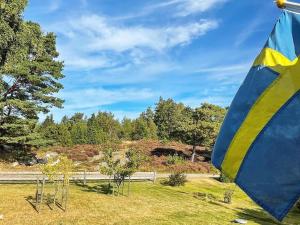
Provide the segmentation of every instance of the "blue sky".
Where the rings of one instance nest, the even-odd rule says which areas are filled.
[[[229,105],[243,80],[256,56],[262,48],[278,17],[281,12],[274,5],[272,0],[265,1],[259,0],[144,0],[30,0],[24,18],[40,23],[45,32],[54,31],[57,35],[57,45],[61,60],[65,62],[64,73],[66,77],[62,81],[65,88],[59,94],[65,101],[64,109],[55,109],[51,110],[57,121],[65,114],[70,116],[76,112],[82,112],[88,115],[98,111],[111,111],[120,119],[125,116],[131,118],[135,117],[149,106],[153,106],[160,96],[166,98],[170,97],[192,107],[196,107],[205,102],[226,106]]]

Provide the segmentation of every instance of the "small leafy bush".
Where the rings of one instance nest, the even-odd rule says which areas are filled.
[[[224,194],[224,202],[228,204],[231,204],[232,200],[232,198],[234,191],[232,190],[226,190]]]
[[[83,162],[88,160],[88,156],[86,154],[82,153],[76,153],[78,154],[71,155],[70,158],[74,161],[78,161]]]
[[[99,154],[97,150],[89,149],[91,150],[86,150],[85,153],[88,157],[93,157]]]
[[[195,198],[196,198],[200,200],[207,201],[217,201],[217,197],[212,194],[197,192],[193,194]]]
[[[186,176],[184,173],[180,172],[175,172],[170,175],[167,183],[169,184],[167,185],[174,186],[184,186],[187,181]]]
[[[160,139],[160,143],[163,145],[166,145],[171,141],[166,138],[165,138],[161,140]]]
[[[177,165],[182,164],[184,163],[184,159],[180,156],[176,154],[172,155],[169,155],[166,162],[167,165]]]
[[[223,173],[221,173],[220,178],[219,177],[220,182],[225,183],[232,183],[233,181]]]
[[[68,185],[69,184],[69,180],[73,172],[74,166],[73,161],[66,156],[64,155],[59,155],[59,156],[52,158],[49,159],[47,164],[41,165],[40,169],[43,174],[44,175],[48,177],[51,182],[56,182],[61,179],[59,178],[62,174],[64,180],[64,184]]]

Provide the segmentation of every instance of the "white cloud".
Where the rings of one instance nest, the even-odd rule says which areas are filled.
[[[192,40],[204,35],[209,31],[218,27],[218,22],[213,20],[201,20],[182,25],[178,25],[154,27],[150,27],[139,25],[126,26],[113,23],[107,17],[95,15],[85,15],[76,19],[68,20],[47,28],[63,36],[63,41],[60,45],[61,59],[65,61],[66,67],[74,69],[93,69],[114,66],[116,61],[126,60],[128,62],[135,64],[142,64],[144,59],[151,57],[155,57],[162,54],[168,50],[178,46],[183,46],[189,44]]]
[[[240,63],[242,64],[237,64],[221,66],[215,66],[204,68],[197,69],[196,72],[203,73],[212,73],[218,75],[218,74],[227,75],[231,75],[240,74],[248,71],[250,67],[250,63]]]
[[[108,111],[112,113],[113,113],[114,117],[120,121],[125,117],[127,118],[134,119],[138,117],[141,113],[141,111],[133,111],[113,110],[106,110],[102,108],[99,108],[98,111]],[[80,111],[75,110],[57,109],[52,109],[50,113],[47,115],[52,114],[53,114],[55,122],[60,122],[64,115],[70,117],[76,113],[77,113]],[[93,109],[90,109],[81,111],[79,112],[83,113],[85,114],[83,115],[90,117],[93,113],[97,113],[97,110]],[[45,114],[40,114],[39,117],[39,121],[41,121],[41,122],[45,120],[46,116]]]
[[[136,84],[145,83],[153,81],[158,80],[166,74],[166,73],[178,71],[180,67],[170,62],[162,61],[154,61],[136,65],[132,64],[126,64],[122,66],[119,66],[115,68],[109,68],[106,70],[104,70],[87,74],[84,78],[85,82],[90,84],[95,83],[99,83],[103,85],[126,85],[131,84],[129,85]]]
[[[180,26],[175,26],[152,28],[141,26],[127,26],[127,27],[115,25],[108,22],[107,18],[96,15],[90,15],[86,16],[82,16],[79,20],[71,22],[69,29],[78,35],[89,40],[85,46],[89,51],[110,50],[117,52],[123,52],[125,51],[143,47],[159,51],[168,48],[189,43],[193,39],[205,34],[210,30],[217,28],[217,22],[209,20],[201,20],[197,22],[187,24]]]
[[[82,7],[86,7],[88,4],[88,0],[80,0],[81,5]]]
[[[162,3],[155,4],[149,7],[144,11],[150,13],[151,12],[159,8],[175,7],[176,11],[175,16],[183,17],[198,13],[202,13],[207,11],[211,9],[216,6],[220,5],[228,1],[229,0],[170,0]]]
[[[236,40],[234,44],[235,47],[239,47],[240,46],[248,40],[252,35],[256,34],[256,33],[261,25],[263,24],[264,20],[264,18],[260,17],[256,17],[251,23],[247,25],[245,29],[241,30],[237,36]]]
[[[151,99],[157,96],[152,90],[148,89],[144,89],[126,88],[115,90],[109,90],[102,88],[91,88],[87,89],[81,89],[72,91],[68,91],[62,92],[60,97],[64,98],[66,100],[65,109],[66,111],[75,110],[79,110],[89,108],[95,108],[107,105],[124,102],[131,102],[140,101],[144,100]]]
[[[247,63],[244,63],[231,65],[225,66],[221,66],[211,69],[211,72],[208,77],[209,80],[216,82],[221,85],[238,85],[242,83],[242,82],[245,78],[251,67],[251,62]]]
[[[188,0],[184,1],[181,1],[181,4],[177,7],[178,9],[177,16],[186,16],[197,13],[201,13],[211,9],[212,8],[225,2],[227,1],[225,0]]]
[[[262,3],[258,9],[256,13],[253,17],[253,18],[248,24],[244,24],[242,29],[237,36],[234,45],[236,46],[234,47],[239,47],[245,43],[248,39],[257,34],[257,32],[264,30],[263,27],[265,26],[263,26],[268,20],[269,19],[265,16],[268,15],[270,9],[269,4],[264,4]],[[271,20],[272,22],[273,24],[273,20]]]
[[[223,5],[224,3],[230,1],[228,0],[166,0],[156,4],[149,5],[133,13],[113,18],[113,20],[130,20],[134,19],[148,16],[156,13],[159,11],[166,11],[170,16],[175,17],[184,17],[189,16],[195,14],[206,12],[219,5]]]
[[[141,114],[140,110],[139,112],[129,111],[121,111],[117,110],[117,111],[112,110],[111,112],[113,113],[115,117],[121,121],[124,117],[131,119],[135,119],[135,118],[139,117],[140,113]]]
[[[180,102],[182,102],[186,105],[194,108],[199,107],[204,103],[208,103],[218,105],[224,107],[231,105],[232,97],[224,96],[206,96],[208,97],[204,97],[194,98],[196,97],[191,98],[181,99]]]
[[[67,45],[59,46],[60,53],[61,51],[60,59],[64,61],[65,65],[68,69],[77,70],[90,70],[108,66],[112,66],[113,61],[112,63],[107,57],[103,56],[94,56],[84,52],[82,50],[73,48],[73,46],[71,45],[65,44]]]
[[[61,0],[51,0],[51,1],[48,7],[47,6],[48,13],[50,13],[54,12],[59,9],[61,4]]]

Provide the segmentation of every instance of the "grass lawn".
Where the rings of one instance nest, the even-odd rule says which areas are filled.
[[[155,185],[149,182],[138,182],[132,184],[132,191],[130,197],[123,196],[115,197],[101,193],[98,189],[98,184],[90,184],[87,186],[82,186],[72,185],[70,191],[70,199],[67,212],[64,212],[57,208],[52,210],[46,205],[42,206],[40,213],[37,213],[26,199],[34,194],[35,190],[35,185],[0,185],[0,214],[4,214],[4,220],[0,221],[0,225],[84,225],[109,224],[123,225],[128,224],[151,225],[166,224],[164,225],[187,224],[185,225],[200,224],[206,225],[215,224],[232,224],[233,219],[240,218],[247,219],[249,224],[277,224],[274,221],[239,190],[237,189],[233,197],[233,203],[230,205],[222,203],[223,194],[226,189],[234,186],[226,184],[222,184],[212,179],[202,179],[188,182],[184,187],[175,188],[161,185],[158,181]],[[300,212],[295,208],[285,220],[283,224],[300,224]],[[215,200],[201,200],[193,196],[195,192],[200,192],[213,194],[217,199]]]

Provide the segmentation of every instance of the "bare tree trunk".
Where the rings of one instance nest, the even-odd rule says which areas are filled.
[[[110,193],[111,187],[111,177],[109,174],[108,188],[108,193]],[[114,193],[114,186],[112,186],[112,190],[113,188],[112,193],[113,195]]]
[[[196,151],[196,147],[197,146],[193,145],[193,150],[191,160],[193,163],[195,161]]]
[[[55,187],[55,191],[53,199],[53,201],[54,207],[56,204],[56,200],[58,192],[58,190],[59,186],[58,188],[59,182],[58,184],[59,181],[56,182],[58,183],[54,183]]]
[[[112,194],[114,197],[115,193],[115,182],[113,178],[112,183]],[[111,178],[110,176],[109,185],[109,189],[110,191],[111,183]]]
[[[130,194],[130,188],[131,176],[129,176],[128,185],[128,197]]]
[[[124,195],[124,187],[125,183],[125,179],[124,177],[122,184],[122,195]]]

